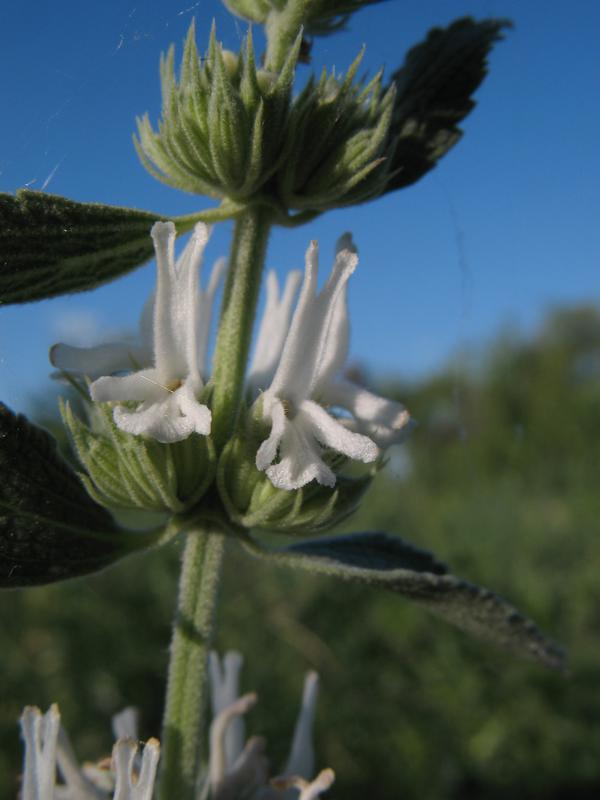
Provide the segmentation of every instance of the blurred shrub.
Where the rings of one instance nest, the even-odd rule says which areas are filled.
[[[553,313],[535,339],[525,342],[508,333],[499,339],[473,375],[451,368],[412,387],[395,387],[421,424],[401,454],[393,454],[386,474],[376,484],[351,529],[387,528],[433,550],[459,574],[501,592],[569,647],[572,673],[566,680],[479,644],[392,595],[281,571],[233,554],[226,570],[218,648],[237,647],[245,654],[244,686],[258,689],[260,702],[249,718],[249,729],[267,735],[276,768],[286,757],[304,670],[314,666],[323,676],[317,735],[319,763],[334,766],[339,777],[332,797],[421,800],[471,798],[590,798],[600,791],[600,579],[600,501],[597,488],[600,458],[600,315],[591,307]],[[142,735],[158,733],[179,545],[133,559],[97,577],[43,589],[3,594],[0,612],[1,685],[0,726],[0,797],[14,798],[20,753],[15,724],[23,704],[58,701],[81,758],[95,758],[110,749],[109,715],[127,703],[142,709]]]

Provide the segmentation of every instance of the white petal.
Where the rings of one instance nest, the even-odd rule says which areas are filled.
[[[206,367],[207,355],[210,332],[210,327],[215,296],[217,290],[227,268],[227,261],[223,258],[219,258],[214,264],[208,286],[206,290],[202,290],[198,293],[197,302],[197,349],[198,369],[202,375]]]
[[[317,366],[317,375],[311,393],[312,397],[318,397],[334,378],[343,369],[348,356],[350,329],[347,304],[347,283],[344,283],[340,289],[331,314],[328,331],[324,341],[324,346],[321,351],[320,360]]]
[[[308,375],[309,384],[312,370],[310,347],[305,347],[304,334],[314,329],[315,318],[314,309],[318,268],[318,245],[316,241],[312,241],[305,256],[305,268],[304,277],[298,301],[282,351],[280,360],[270,388],[275,394],[279,394],[285,386],[285,396],[292,398],[301,387],[306,383],[305,376]],[[299,370],[302,374],[298,381],[297,374]]]
[[[153,438],[162,443],[171,443],[185,439],[195,431],[193,418],[180,416],[177,401],[173,399],[173,395],[169,395],[161,402],[144,403],[135,410],[131,410],[119,405],[113,410],[113,418],[117,427],[126,432],[135,435],[145,435]]]
[[[95,402],[159,401],[165,398],[169,388],[161,383],[156,369],[149,369],[137,372],[131,375],[120,377],[102,377],[92,383],[90,387],[90,395]]]
[[[152,800],[155,779],[160,753],[160,743],[155,739],[148,740],[144,747],[140,772],[136,780],[134,765],[137,745],[132,739],[120,739],[113,748],[113,767],[116,778],[116,786],[113,800]]]
[[[147,367],[152,364],[152,351],[140,345],[124,342],[105,344],[87,348],[75,347],[60,343],[53,346],[50,350],[50,362],[58,369],[75,372],[86,375],[93,379],[105,375],[110,375],[116,372]]]
[[[138,739],[138,719],[139,715],[136,707],[126,707],[112,717],[112,728],[115,739],[128,738],[135,740]]]
[[[318,675],[314,671],[308,673],[305,678],[301,708],[296,723],[290,753],[283,774],[288,776],[297,775],[308,779],[313,773],[315,761],[312,730],[314,722],[318,692]]]
[[[174,260],[175,226],[171,223],[157,222],[153,227],[151,233],[155,245],[157,268],[157,286],[154,313],[154,344],[155,366],[162,382],[167,383],[187,375],[197,375],[199,368],[197,345],[197,300],[199,269],[203,253],[209,234],[208,226],[197,224],[177,264]]]
[[[280,361],[270,388],[273,392],[297,404],[311,396],[316,386],[321,384],[327,379],[331,365],[338,362],[337,349],[344,341],[328,342],[339,296],[356,266],[358,256],[346,250],[339,252],[332,271],[325,286],[319,295],[315,296],[318,261],[317,245],[314,241],[307,252],[304,279],[299,299],[282,352]]]
[[[152,800],[157,769],[160,756],[160,745],[158,739],[152,738],[145,743],[142,757],[142,761],[137,782],[132,793],[135,800]]]
[[[279,286],[277,276],[274,271],[270,271],[267,276],[267,295],[265,308],[259,329],[255,351],[248,376],[248,383],[254,393],[267,388],[273,378],[289,327],[293,302],[303,274],[298,270],[294,270],[287,274],[285,286],[281,298],[279,296]]]
[[[106,795],[96,787],[84,773],[78,763],[66,731],[61,727],[59,732],[57,746],[57,763],[62,778],[66,786],[57,788],[56,794],[72,800],[105,800]]]
[[[22,734],[25,742],[25,752],[23,776],[22,800],[53,800],[56,775],[56,757],[57,741],[60,724],[60,716],[57,705],[53,705],[43,717],[39,708],[29,706],[24,709],[20,721]]]
[[[335,486],[335,475],[321,458],[321,450],[312,433],[310,421],[306,422],[299,413],[291,422],[288,419],[280,447],[280,461],[266,470],[267,475],[274,486],[288,490],[298,489],[315,479],[322,485],[331,487]]]
[[[256,459],[256,463],[257,469],[264,471],[276,458],[278,449],[284,435],[287,423],[283,404],[277,399],[272,397],[269,393],[265,393],[259,400],[263,405],[263,414],[266,419],[270,419],[272,424],[270,435],[260,446],[257,452]]]
[[[327,403],[340,406],[348,410],[354,417],[359,424],[359,428],[381,447],[385,448],[404,439],[411,426],[411,419],[409,413],[401,403],[380,397],[348,381],[338,381],[328,386],[324,396]]]
[[[224,655],[222,671],[218,655],[214,652],[209,653],[209,674],[211,693],[213,718],[217,716],[226,708],[236,701],[239,696],[239,681],[243,658],[238,651],[229,651]],[[243,717],[239,715],[230,722],[225,734],[224,742],[226,766],[227,770],[233,765],[243,751],[245,735]]]
[[[177,406],[182,415],[192,426],[192,430],[201,435],[206,435],[210,434],[211,426],[211,411],[207,406],[199,403],[196,398],[197,388],[194,387],[191,379],[188,379],[179,389],[175,391],[173,399],[176,400]]]
[[[302,415],[310,421],[313,435],[325,446],[354,460],[370,463],[376,460],[379,455],[379,448],[369,437],[350,430],[332,416],[318,404],[311,401],[306,401],[301,405],[298,416]]]
[[[225,748],[225,736],[228,727],[237,716],[244,714],[254,706],[257,700],[256,693],[250,693],[239,698],[222,711],[213,721],[210,727],[209,766],[209,780],[212,791],[216,791],[227,773],[227,764]]]
[[[266,787],[268,779],[268,762],[265,752],[265,741],[260,737],[252,737],[246,744],[239,758],[234,765],[230,773],[224,777],[211,794],[211,800],[238,800],[242,797],[260,797],[260,800],[269,800],[273,795]],[[254,796],[253,791],[260,789],[259,793]],[[278,793],[277,798],[281,797]]]
[[[357,254],[358,250],[354,240],[351,232],[346,232],[340,236],[336,242],[335,251],[336,255],[345,250]]]
[[[356,268],[359,259],[356,253],[346,249],[338,252],[329,278],[318,299],[321,306],[322,328],[317,350],[315,354],[315,367],[310,389],[310,395],[332,378],[343,365],[347,356],[349,333],[346,296],[346,288],[348,280]]]
[[[324,792],[328,790],[334,782],[335,778],[335,774],[332,769],[328,768],[329,769],[322,770],[314,781],[310,782],[307,786],[303,787],[299,796],[298,800],[314,800]]]
[[[139,324],[140,338],[140,343],[143,348],[151,353],[153,352],[153,332],[154,318],[155,292],[153,292],[146,301],[142,310]]]

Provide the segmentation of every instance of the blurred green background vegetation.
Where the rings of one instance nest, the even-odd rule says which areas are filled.
[[[593,307],[553,312],[532,339],[505,332],[468,372],[456,364],[414,385],[389,384],[382,389],[403,399],[420,423],[407,444],[394,454],[349,530],[387,529],[434,551],[458,575],[497,590],[569,648],[571,673],[567,679],[471,639],[394,595],[275,568],[232,551],[228,562],[220,612],[219,649],[236,648],[245,653],[244,689],[257,689],[261,701],[248,718],[249,731],[266,735],[275,769],[285,760],[306,669],[317,668],[322,680],[316,735],[319,764],[334,766],[338,778],[331,797],[420,800],[467,798],[597,798],[600,791],[600,390],[600,313]],[[158,734],[179,548],[176,543],[163,551],[132,558],[96,577],[44,588],[3,593],[0,614],[0,797],[15,798],[20,749],[16,725],[22,705],[58,702],[80,758],[94,759],[110,751],[110,715],[127,704],[140,707],[143,737]],[[49,428],[56,425],[45,408],[39,415]]]

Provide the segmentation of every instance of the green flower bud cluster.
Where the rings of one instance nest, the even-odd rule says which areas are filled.
[[[79,460],[86,471],[78,473],[89,494],[100,504],[112,510],[132,509],[176,513],[185,512],[199,502],[212,482],[215,472],[215,454],[211,438],[194,434],[182,441],[170,444],[162,444],[151,438],[131,435],[120,430],[113,421],[111,404],[95,403],[89,406],[90,425],[86,424],[74,414],[68,403],[61,403],[61,414]]]
[[[155,132],[147,114],[137,120],[139,139],[134,138],[136,149],[143,163],[153,176],[167,184],[185,191],[243,202],[257,193],[279,165],[283,149],[294,74],[301,41],[300,35],[278,75],[256,67],[251,34],[247,36],[242,54],[238,55],[225,50],[217,43],[214,25],[206,58],[200,59],[195,42],[195,27],[193,22],[186,40],[179,80],[175,76],[173,47],[161,58],[162,118]]]
[[[326,457],[328,465],[336,472],[336,484],[334,488],[325,487],[314,481],[295,491],[276,488],[266,474],[256,469],[256,455],[258,448],[269,431],[252,413],[243,414],[244,422],[236,435],[229,440],[220,457],[217,468],[217,484],[221,500],[231,521],[246,529],[258,529],[287,534],[313,534],[322,532],[339,524],[355,512],[380,465],[375,465],[365,469],[359,477],[352,477],[342,474],[348,459],[331,452]]]
[[[459,19],[446,28],[433,29],[424,41],[410,50],[402,68],[393,73],[390,84],[384,87],[382,70],[370,82],[355,79],[364,53],[360,53],[343,77],[324,71],[319,79],[311,77],[302,92],[292,100],[293,77],[302,42],[302,25],[318,19],[324,25],[356,10],[363,2],[313,0],[227,0],[232,11],[254,22],[265,23],[268,43],[267,64],[283,65],[274,72],[256,67],[250,33],[240,56],[222,49],[213,29],[206,59],[199,59],[192,24],[186,41],[179,82],[175,76],[173,47],[161,62],[163,113],[157,131],[153,130],[147,115],[138,120],[136,147],[144,165],[157,179],[180,189],[230,201],[234,214],[243,206],[261,204],[271,207],[273,221],[294,225],[328,209],[365,202],[420,180],[463,135],[458,124],[474,106],[472,95],[486,73],[488,51],[500,37],[506,21]],[[279,51],[269,54],[272,42],[279,43]],[[286,35],[269,32],[278,25]],[[289,211],[301,212],[291,218]]]
[[[295,15],[304,27],[306,32],[311,35],[328,35],[343,29],[351,15],[362,8],[383,1],[381,0],[223,0],[225,5],[231,12],[248,21],[263,24],[267,24],[279,15],[286,13]]]
[[[378,196],[384,192],[388,183],[391,163],[388,152],[395,94],[394,85],[384,91],[382,87],[382,70],[367,84],[354,80],[364,53],[363,49],[342,79],[324,71],[319,81],[311,79],[293,104],[290,115],[286,156],[277,175],[277,189],[281,203],[288,208],[317,211],[359,203]]]

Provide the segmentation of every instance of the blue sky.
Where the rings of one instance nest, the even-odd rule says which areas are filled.
[[[478,106],[464,124],[465,136],[458,146],[419,185],[364,206],[332,212],[295,231],[276,230],[270,242],[268,265],[282,272],[301,265],[309,239],[319,239],[325,276],[336,237],[345,230],[352,230],[360,250],[361,262],[351,282],[352,358],[375,373],[417,377],[437,367],[454,352],[479,349],[503,326],[510,323],[530,332],[552,305],[600,300],[600,160],[596,154],[600,123],[599,4],[586,0],[564,2],[518,1],[392,0],[356,14],[347,33],[314,42],[313,66],[347,67],[362,44],[368,45],[364,65],[372,73],[383,63],[390,73],[431,26],[465,15],[510,17],[516,25],[492,54],[490,74],[477,95]],[[213,16],[225,45],[237,50],[246,26],[230,17],[217,0],[170,2],[107,0],[102,3],[37,0],[3,5],[0,30],[1,75],[0,88],[4,109],[0,155],[0,191],[11,192],[24,185],[81,200],[133,206],[175,215],[211,205],[203,198],[185,195],[155,182],[140,165],[131,144],[135,115],[148,111],[155,122],[160,108],[158,57],[173,41],[180,47],[192,17],[196,16],[199,47],[203,51]],[[27,410],[32,397],[54,390],[48,380],[47,349],[55,340],[87,335],[89,344],[108,331],[134,330],[143,303],[154,282],[154,268],[151,264],[100,290],[23,306],[0,308],[0,398],[16,409]],[[209,260],[227,251],[230,226],[220,225],[208,249]]]

